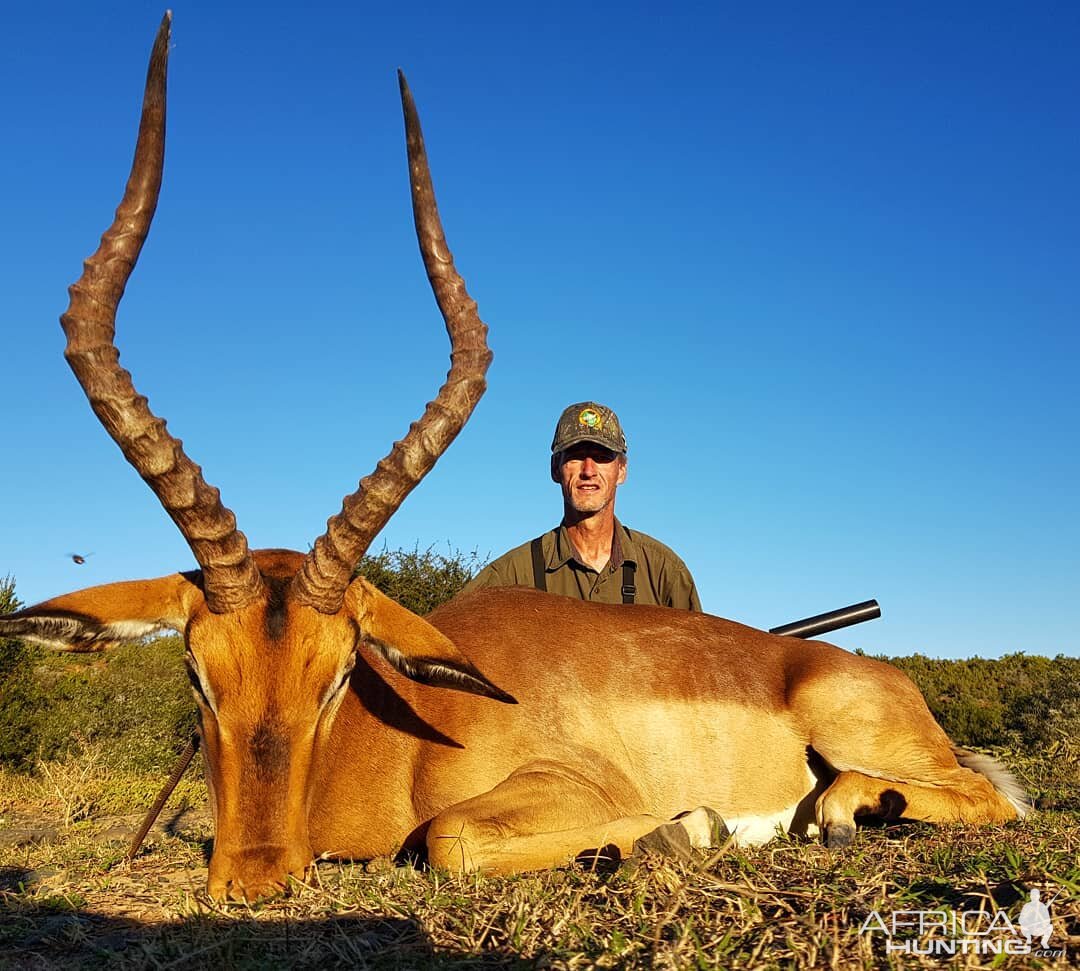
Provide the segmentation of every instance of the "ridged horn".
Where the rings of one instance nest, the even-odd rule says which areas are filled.
[[[484,376],[493,356],[486,343],[487,330],[453,262],[439,218],[418,115],[404,75],[399,71],[415,225],[422,258],[451,342],[451,368],[435,399],[427,405],[423,414],[369,476],[362,479],[356,491],[344,499],[341,512],[327,520],[327,531],[318,539],[292,584],[295,598],[324,613],[338,612],[353,570],[376,535],[462,429],[486,387]]]
[[[264,596],[264,585],[233,514],[221,504],[219,492],[204,481],[201,469],[184,454],[181,441],[168,434],[165,422],[150,411],[146,399],[135,391],[129,373],[121,367],[114,340],[116,310],[152,222],[160,190],[164,157],[167,65],[172,14],[165,13],[151,55],[134,160],[124,195],[113,222],[95,253],[85,262],[82,276],[69,288],[70,304],[60,320],[68,340],[65,355],[101,423],[158,498],[183,535],[203,571],[204,591],[209,608],[216,613],[232,612]]]

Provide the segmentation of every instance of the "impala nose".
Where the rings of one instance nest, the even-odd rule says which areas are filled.
[[[310,854],[302,861],[285,846],[261,845],[219,858],[216,852],[211,861],[207,890],[210,897],[218,901],[251,903],[283,894],[289,889],[290,879],[303,883],[310,863]]]

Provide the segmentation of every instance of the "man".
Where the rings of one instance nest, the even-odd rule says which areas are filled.
[[[595,402],[584,402],[568,406],[558,421],[552,445],[551,477],[562,489],[564,508],[562,524],[537,539],[519,546],[490,563],[465,587],[465,591],[487,586],[526,585],[553,593],[597,602],[651,604],[700,611],[701,605],[693,580],[685,564],[673,551],[653,538],[624,526],[615,517],[616,491],[627,478],[626,440],[615,412]]]

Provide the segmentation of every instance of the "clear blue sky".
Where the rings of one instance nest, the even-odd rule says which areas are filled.
[[[175,6],[165,186],[154,227],[118,317],[122,361],[235,513],[253,545],[304,548],[434,393],[447,369],[447,346],[412,237],[395,68],[405,69],[420,107],[447,236],[490,330],[495,355],[488,391],[467,429],[375,544],[499,553],[554,524],[561,507],[546,467],[553,424],[564,404],[592,396],[618,410],[630,439],[630,479],[618,496],[620,518],[674,546],[695,573],[706,610],[762,627],[876,596],[886,616],[830,639],[879,654],[1080,653],[1080,460],[1077,455],[1080,294],[1080,10],[1075,3],[735,4],[253,4],[193,2]],[[146,2],[9,4],[1,18],[3,336],[0,565],[30,602],[82,585],[190,568],[191,554],[152,496],[99,426],[62,357],[65,292],[111,219],[130,162],[147,55],[163,8]],[[64,554],[94,553],[81,568]]]

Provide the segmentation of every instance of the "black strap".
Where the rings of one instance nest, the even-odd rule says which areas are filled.
[[[538,590],[545,592],[547,591],[546,577],[546,564],[544,560],[542,546],[542,536],[534,539],[531,544],[531,549],[534,580],[534,587]]]
[[[622,600],[623,604],[633,604],[635,601],[636,588],[634,584],[635,570],[635,566],[632,561],[624,560],[623,564],[622,581]]]

